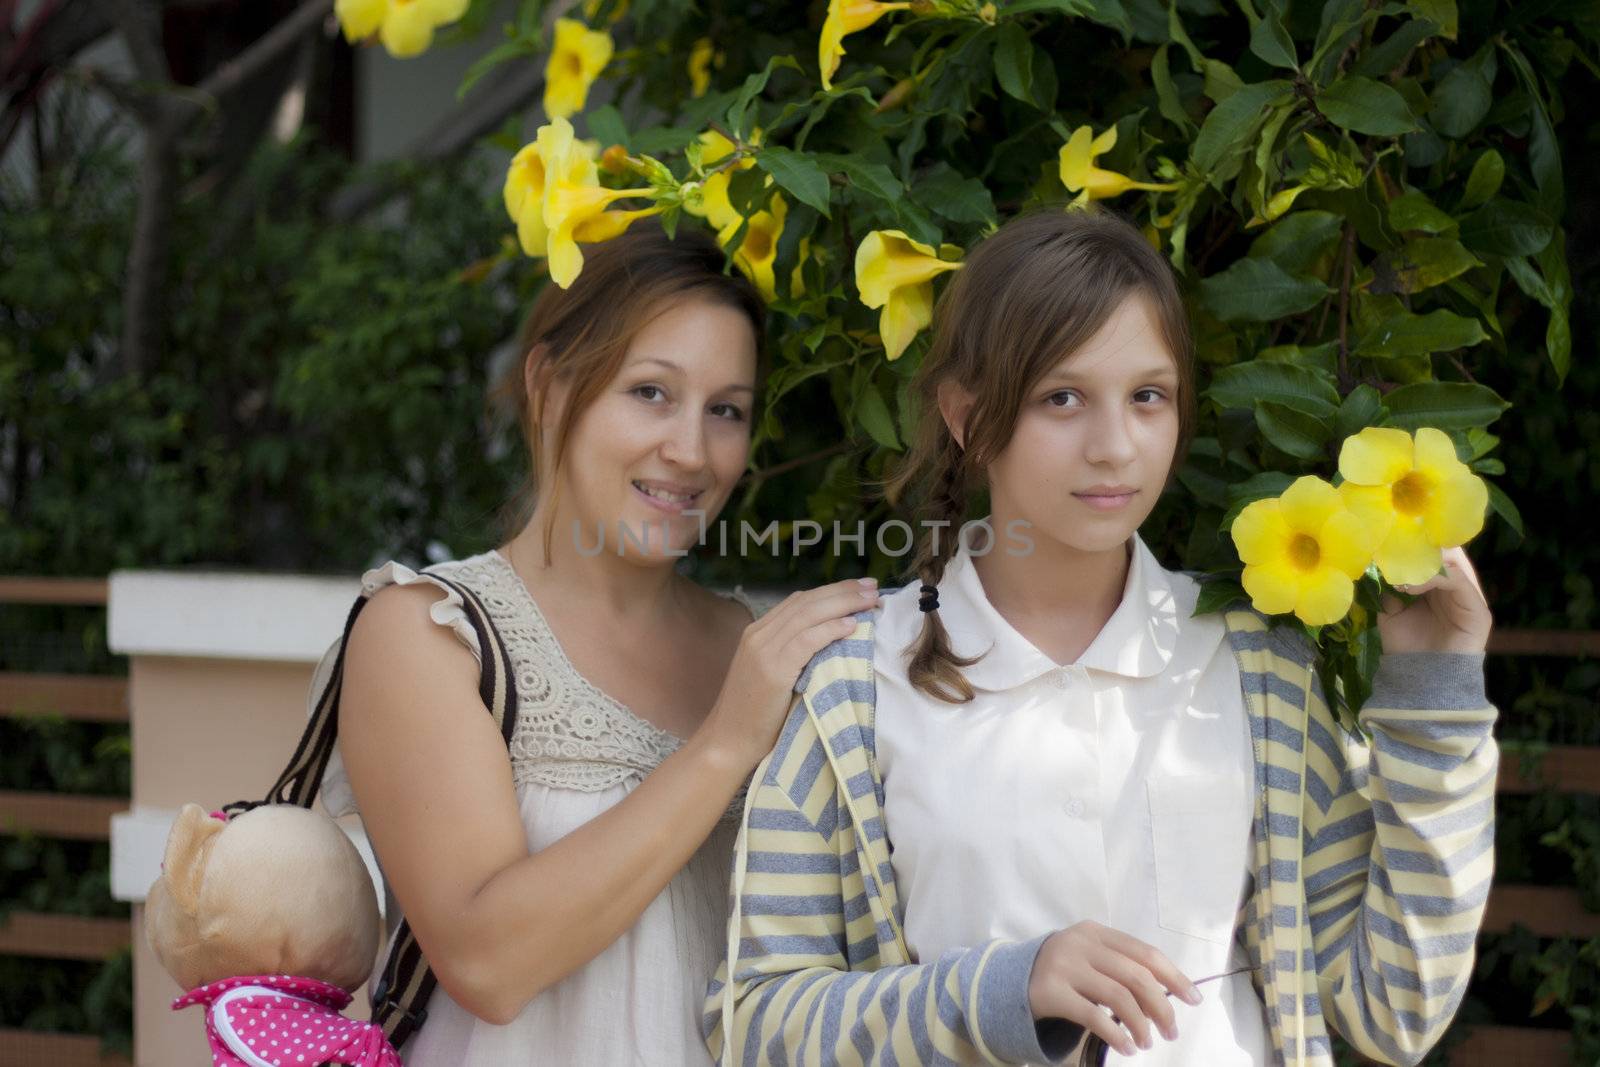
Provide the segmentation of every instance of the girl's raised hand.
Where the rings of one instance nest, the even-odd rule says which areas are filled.
[[[1397,587],[1405,593],[1421,595],[1415,602],[1402,606],[1397,598],[1390,598],[1378,620],[1384,653],[1428,651],[1480,653],[1485,650],[1492,623],[1492,618],[1475,571],[1463,549],[1457,547],[1443,551],[1443,573],[1420,585]]]
[[[1139,1048],[1152,1048],[1151,1031],[1152,1022],[1168,1041],[1177,1037],[1175,1012],[1166,995],[1169,991],[1192,1005],[1200,1003],[1200,994],[1191,981],[1158,949],[1125,933],[1089,920],[1056,932],[1045,941],[1035,961],[1029,981],[1029,1002],[1034,1019],[1062,1018],[1087,1028],[1124,1056],[1132,1057]]]
[[[716,702],[701,728],[707,738],[747,769],[754,767],[775,743],[792,701],[794,686],[805,665],[827,645],[852,633],[856,626],[855,613],[878,607],[880,596],[875,579],[850,579],[792,594],[745,629]]]

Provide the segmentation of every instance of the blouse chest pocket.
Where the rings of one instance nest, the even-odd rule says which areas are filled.
[[[1250,791],[1236,775],[1204,774],[1179,776],[1153,776],[1147,780],[1150,837],[1154,860],[1158,923],[1168,930],[1223,945],[1231,940],[1249,869]]]

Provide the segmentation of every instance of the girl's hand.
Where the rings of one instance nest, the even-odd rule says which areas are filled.
[[[1137,1048],[1152,1048],[1150,1032],[1152,1020],[1167,1041],[1178,1038],[1174,1010],[1166,995],[1168,990],[1192,1005],[1200,1003],[1200,994],[1191,981],[1158,949],[1129,935],[1089,920],[1052,934],[1041,947],[1029,980],[1029,1001],[1034,1019],[1063,1018],[1087,1028],[1125,1057],[1135,1056]]]
[[[733,758],[748,773],[774,745],[793,700],[795,683],[808,662],[827,645],[852,633],[857,625],[854,614],[878,607],[880,598],[875,579],[850,579],[792,594],[745,629],[717,700],[697,734]]]
[[[1475,571],[1463,549],[1458,547],[1443,551],[1444,572],[1420,585],[1396,587],[1407,593],[1420,594],[1420,599],[1403,606],[1398,598],[1389,597],[1378,619],[1384,653],[1425,651],[1479,653],[1485,651],[1492,618]]]

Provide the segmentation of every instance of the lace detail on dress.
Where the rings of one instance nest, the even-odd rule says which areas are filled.
[[[644,777],[683,744],[678,737],[649,723],[591,683],[573,666],[520,577],[504,557],[492,551],[465,559],[438,564],[424,570],[464,583],[478,595],[492,618],[511,657],[518,699],[518,717],[509,746],[514,779],[519,784],[535,783],[551,787],[597,793],[633,777]],[[728,809],[737,818],[743,795],[742,789]],[[735,596],[748,607],[749,601],[736,592]]]

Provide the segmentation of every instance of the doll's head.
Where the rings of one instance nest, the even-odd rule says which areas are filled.
[[[380,935],[378,907],[373,884],[359,853],[340,828],[327,816],[292,805],[264,805],[224,822],[191,803],[182,809],[168,837],[161,876],[152,886],[146,901],[145,926],[148,941],[169,973],[186,990],[234,976],[287,975],[319,979],[352,992],[372,971]]]

